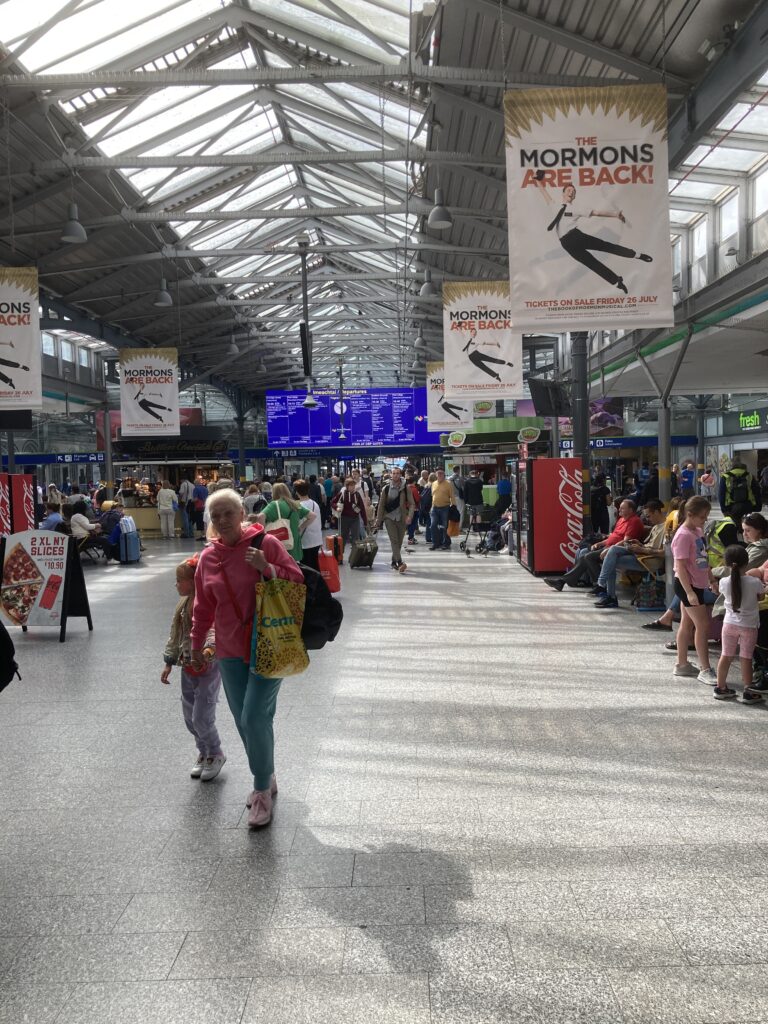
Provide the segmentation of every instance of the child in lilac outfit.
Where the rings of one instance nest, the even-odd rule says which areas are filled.
[[[194,593],[194,578],[199,557],[195,556],[178,564],[176,571],[176,589],[181,599],[175,609],[169,638],[164,653],[165,666],[161,674],[161,683],[168,684],[173,665],[181,665],[181,695],[185,724],[195,738],[199,754],[190,772],[191,777],[209,781],[217,776],[226,761],[215,722],[216,708],[221,687],[221,678],[218,665],[215,660],[215,639],[213,627],[207,634],[204,649],[205,666],[197,671],[191,664],[191,647],[192,609]]]

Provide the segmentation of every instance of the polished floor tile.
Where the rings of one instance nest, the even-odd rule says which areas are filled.
[[[761,709],[719,707],[705,688],[672,678],[670,658],[629,605],[610,617],[598,614],[580,591],[555,594],[509,559],[473,559],[415,548],[405,577],[388,573],[384,549],[372,574],[342,569],[344,627],[335,643],[313,654],[309,673],[283,682],[275,725],[279,793],[272,828],[251,832],[244,803],[251,781],[238,735],[223,699],[217,719],[229,762],[208,786],[188,778],[194,749],[181,717],[177,672],[168,688],[160,684],[161,656],[174,603],[173,569],[192,544],[151,542],[140,571],[85,567],[96,627],[91,635],[76,620],[64,645],[43,631],[14,634],[24,677],[0,694],[0,746],[5,753],[0,822],[0,1024],[481,1024],[748,1024],[768,1020],[764,975],[768,899],[760,883],[768,863],[768,785],[763,772],[765,736]]]

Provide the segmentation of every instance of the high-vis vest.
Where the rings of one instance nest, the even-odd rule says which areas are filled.
[[[706,539],[707,558],[709,567],[712,568],[723,565],[724,559],[725,545],[721,537],[722,530],[727,527],[734,527],[737,525],[731,517],[724,517],[721,521],[715,522],[708,532]]]

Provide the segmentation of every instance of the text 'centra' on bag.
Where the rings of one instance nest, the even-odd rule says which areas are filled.
[[[302,673],[309,666],[309,658],[301,635],[306,597],[306,587],[302,584],[275,578],[260,581],[255,585],[256,601],[252,639],[250,666],[258,675],[267,678],[281,678]]]

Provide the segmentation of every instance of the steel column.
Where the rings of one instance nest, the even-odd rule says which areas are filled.
[[[573,430],[573,456],[581,460],[582,476],[583,529],[586,536],[592,529],[590,507],[590,493],[591,489],[590,468],[588,379],[588,331],[570,332],[571,348],[571,363]]]

